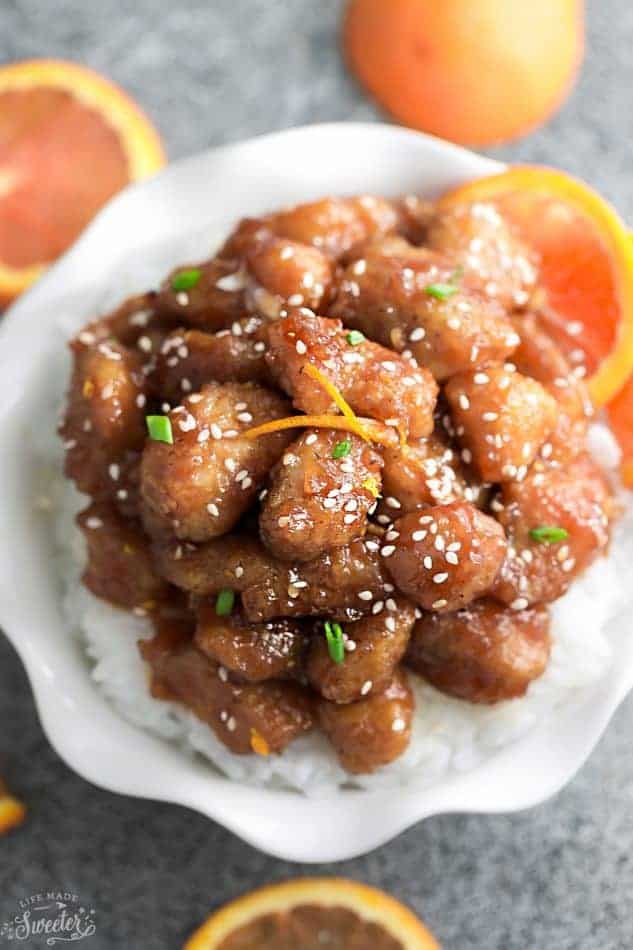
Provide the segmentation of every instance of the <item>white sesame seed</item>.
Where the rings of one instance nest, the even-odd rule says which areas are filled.
[[[395,611],[397,608],[396,602],[392,598],[388,598],[385,603],[387,610],[391,611]]]
[[[433,565],[433,560],[431,556],[430,555],[426,555],[423,560],[423,563],[424,567],[428,570],[432,569]]]
[[[490,380],[489,376],[483,372],[479,372],[474,375],[473,380],[475,384],[479,385],[483,385],[489,382]]]
[[[498,412],[488,411],[483,413],[482,417],[484,421],[491,422],[498,420],[499,416]]]
[[[327,509],[333,509],[336,505],[336,498],[326,497],[323,501],[323,507]]]
[[[228,720],[227,724],[227,728],[229,732],[232,732],[236,730],[237,724],[235,717],[231,716]]]
[[[395,545],[387,545],[382,548],[380,553],[384,557],[388,557],[392,555],[395,551]]]
[[[146,404],[146,397],[143,393],[139,393],[136,398],[136,406],[139,408],[143,408]]]
[[[221,681],[226,683],[228,680],[228,674],[226,669],[222,666],[221,665],[218,669],[218,676]]]
[[[301,340],[297,340],[295,347],[298,354],[303,355],[307,353],[307,347],[305,343]]]
[[[406,727],[405,721],[401,718],[397,718],[393,720],[392,727],[392,732],[399,733],[404,731]]]
[[[253,480],[251,477],[247,477],[242,480],[241,486],[242,490],[246,490],[252,486],[253,484]]]
[[[389,632],[395,633],[396,629],[396,625],[395,620],[392,616],[387,616],[385,620],[385,626]]]
[[[456,553],[451,551],[447,551],[445,557],[446,561],[451,564],[456,565],[460,562]]]
[[[459,403],[460,407],[464,410],[468,410],[470,407],[470,402],[466,394],[462,393],[459,397]]]
[[[428,532],[425,530],[418,530],[412,533],[412,540],[415,542],[423,541],[426,537]]]
[[[310,445],[314,444],[317,440],[318,437],[316,433],[309,433],[305,439],[305,443],[306,445]]]
[[[372,614],[375,615],[379,614],[383,610],[384,606],[384,602],[381,600],[375,602],[372,606]]]
[[[441,572],[434,575],[432,579],[434,583],[439,584],[444,583],[448,578],[448,572]]]
[[[368,694],[372,690],[373,682],[370,680],[366,680],[363,684],[360,691],[361,695],[364,696]]]
[[[409,342],[416,342],[420,341],[425,338],[426,333],[425,329],[421,327],[415,327],[411,332],[409,336]]]
[[[189,302],[189,295],[185,292],[181,291],[176,294],[176,300],[179,305],[183,306],[187,306]]]
[[[120,466],[115,463],[111,463],[108,469],[111,480],[118,481],[120,474]]]
[[[302,294],[296,293],[291,295],[288,299],[288,304],[292,306],[299,306],[304,303],[304,298]]]
[[[373,595],[371,590],[363,590],[357,593],[358,598],[364,601],[369,601],[373,599]]]
[[[91,530],[97,530],[103,527],[103,522],[100,518],[96,517],[89,517],[85,523],[87,528]]]
[[[239,483],[248,477],[248,470],[246,469],[242,469],[236,474],[235,479],[235,481]]]
[[[217,504],[211,502],[206,505],[208,513],[214,517],[219,517],[219,510]]]
[[[238,421],[245,423],[249,423],[253,421],[253,415],[249,412],[242,412],[237,415]]]
[[[439,610],[447,606],[448,601],[445,599],[439,599],[432,603],[432,608],[436,610]]]
[[[385,499],[386,504],[391,508],[396,509],[401,509],[401,503],[396,497],[390,496]]]
[[[564,572],[570,572],[574,567],[576,562],[575,558],[571,557],[566,560],[562,563],[562,568]]]
[[[518,611],[524,610],[528,607],[529,601],[524,597],[519,597],[514,600],[510,605],[511,609]]]
[[[353,524],[356,520],[356,515],[353,513],[349,513],[344,515],[344,524],[349,525]]]

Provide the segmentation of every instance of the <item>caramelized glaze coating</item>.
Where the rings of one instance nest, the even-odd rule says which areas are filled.
[[[406,656],[407,665],[441,691],[470,702],[490,704],[524,695],[530,683],[544,672],[550,655],[549,617],[545,608],[541,607],[519,611],[509,610],[488,599],[482,599],[457,612],[440,615],[427,612],[415,625]]]
[[[380,486],[381,456],[368,444],[356,436],[335,430],[306,430],[300,437],[290,444],[272,472],[268,491],[262,503],[259,523],[262,540],[273,554],[285,561],[309,561],[331,548],[342,546],[365,534],[368,513],[375,505]]]
[[[409,247],[399,239],[388,239],[381,244],[367,249],[364,256],[348,265],[337,285],[335,302],[329,311],[346,325],[358,329],[371,339],[400,352],[406,350],[440,382],[459,372],[489,363],[502,361],[511,354],[520,339],[501,307],[472,289],[460,278],[455,261],[424,249]]]
[[[440,612],[451,611],[466,605],[490,589],[506,556],[506,544],[503,530],[499,523],[469,503],[456,502],[448,505],[430,507],[421,512],[413,512],[395,521],[392,530],[385,535],[381,553],[384,565],[397,587],[423,608]]]
[[[406,650],[417,612],[413,604],[398,596],[375,602],[373,613],[345,627],[345,660],[341,663],[335,663],[331,657],[322,625],[317,628],[311,642],[306,664],[306,673],[309,681],[323,698],[335,703],[346,703],[357,702],[370,693],[376,695],[387,688]]]
[[[65,475],[75,481],[79,490],[94,497],[115,499],[122,486],[117,484],[122,466],[129,467],[131,453],[137,453],[142,449],[145,437],[146,388],[140,360],[133,352],[112,340],[86,346],[77,339],[71,346],[74,362],[65,415],[60,431],[66,448]]]
[[[193,329],[181,329],[173,331],[162,340],[151,381],[156,390],[167,400],[176,403],[190,393],[199,391],[203,385],[212,381],[223,383],[230,382],[249,382],[268,383],[270,376],[265,359],[266,343],[265,326],[260,318],[252,317],[234,322],[231,328],[209,333]]]
[[[410,741],[412,718],[414,710],[414,698],[404,671],[399,667],[388,687],[375,695],[372,690],[359,702],[339,704],[321,700],[318,705],[318,719],[321,727],[331,742],[344,769],[352,774],[364,774],[371,773],[397,759],[406,749]]]
[[[196,647],[230,673],[233,678],[253,683],[295,676],[301,672],[303,656],[307,645],[307,637],[298,622],[284,619],[258,624],[251,623],[237,610],[226,616],[217,616],[215,604],[203,603],[197,611],[197,626],[194,639]]]
[[[253,684],[234,683],[220,673],[221,667],[193,646],[185,645],[175,649],[153,650],[150,642],[140,643],[141,653],[149,664],[153,676],[152,691],[160,698],[169,698],[190,708],[196,716],[211,727],[218,738],[235,754],[252,754],[256,748],[263,748],[258,740],[262,740],[268,753],[279,753],[294,739],[310,730],[313,724],[312,701],[307,691],[295,683],[271,681]]]
[[[464,270],[464,275],[469,284],[499,303],[508,310],[524,307],[528,302],[538,280],[538,262],[533,255],[514,233],[493,205],[479,202],[440,210],[427,227],[425,239],[429,247],[439,252],[451,255]]]
[[[483,479],[488,482],[504,482],[522,478],[541,447],[557,423],[558,411],[555,401],[540,383],[505,366],[494,366],[482,370],[456,375],[448,383],[445,392],[453,417],[456,433],[462,448],[462,459],[473,465]]]
[[[114,506],[104,503],[93,503],[78,515],[77,523],[85,539],[88,559],[82,580],[91,592],[101,599],[123,608],[150,610],[169,595],[169,586],[155,571],[148,541],[138,524],[121,516]]]
[[[200,542],[220,536],[231,529],[252,504],[271,467],[281,455],[291,436],[281,431],[252,441],[241,434],[252,426],[287,415],[289,411],[288,403],[275,392],[254,384],[220,383],[212,382],[169,413],[174,445],[148,440],[144,449],[141,470],[141,489],[146,528],[152,533],[163,532],[183,539]]]
[[[517,609],[534,604],[551,602],[564,594],[572,583],[608,546],[610,534],[610,519],[613,514],[611,494],[603,473],[586,453],[560,468],[536,466],[522,483],[506,483],[495,507],[499,521],[505,528],[509,544],[508,554],[494,588],[494,596]],[[568,533],[564,539],[555,543],[538,542],[530,532],[543,526],[555,526]]]
[[[357,414],[370,417],[398,428],[413,438],[429,435],[433,428],[433,413],[439,388],[428,371],[416,368],[412,362],[376,344],[366,341],[355,344],[339,321],[318,317],[306,310],[295,312],[271,325],[269,331],[269,349],[266,357],[276,383],[292,398],[295,408],[311,415],[336,411],[331,398],[318,381],[306,374],[304,368],[308,363],[317,368],[339,391]]]

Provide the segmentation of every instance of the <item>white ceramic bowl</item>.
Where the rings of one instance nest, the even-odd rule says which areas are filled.
[[[591,751],[619,703],[633,685],[633,637],[625,636],[617,646],[619,661],[596,686],[580,692],[577,700],[474,770],[447,779],[425,791],[342,791],[327,801],[243,786],[218,776],[206,762],[197,761],[121,719],[95,688],[80,648],[68,632],[61,610],[61,596],[51,565],[54,545],[45,521],[33,511],[37,474],[32,443],[24,434],[66,386],[60,317],[76,328],[96,312],[138,268],[139,289],[143,289],[142,254],[149,246],[187,246],[190,234],[224,231],[239,217],[328,194],[364,192],[391,195],[414,191],[430,197],[464,180],[499,170],[501,165],[438,140],[386,125],[334,124],[297,129],[214,150],[172,165],[154,180],[127,189],[100,213],[78,242],[4,318],[0,332],[0,500],[0,622],[27,667],[45,733],[64,760],[84,778],[112,791],[178,803],[205,813],[260,849],[283,858],[306,862],[341,860],[369,851],[424,817],[445,812],[508,812],[537,804],[556,792],[574,775]]]

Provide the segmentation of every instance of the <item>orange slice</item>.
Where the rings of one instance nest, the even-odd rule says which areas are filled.
[[[409,909],[385,893],[360,883],[338,878],[316,878],[295,880],[257,890],[227,905],[208,919],[186,944],[184,950],[244,950],[255,947],[259,950],[276,950],[280,947],[296,946],[302,950],[320,950],[325,946],[349,946],[368,947],[374,946],[391,950],[439,950],[439,945],[430,932]]]
[[[10,795],[4,783],[0,779],[0,835],[8,832],[19,825],[24,821],[26,814],[26,809],[24,805]]]
[[[103,204],[129,182],[146,177],[160,168],[166,162],[160,138],[148,119],[122,90],[92,71],[74,63],[51,60],[33,60],[0,67],[0,308],[32,283],[48,265],[68,247]]]
[[[534,166],[517,166],[499,174],[469,182],[442,196],[439,207],[481,201],[493,203],[514,226],[525,242],[537,251],[541,260],[541,283],[546,295],[544,308],[557,341],[567,348],[584,351],[586,365],[591,374],[587,384],[596,407],[609,406],[608,413],[625,453],[624,472],[630,475],[633,464],[633,390],[628,382],[633,370],[633,245],[629,232],[617,213],[604,199],[583,183],[557,170]]]

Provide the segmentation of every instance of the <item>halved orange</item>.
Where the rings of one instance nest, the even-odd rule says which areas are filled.
[[[411,911],[386,893],[360,883],[338,878],[296,879],[257,890],[227,905],[208,919],[186,944],[184,950],[272,950],[294,947],[304,950],[320,950],[324,947],[378,947],[390,950],[439,950],[440,945],[428,930]]]
[[[51,60],[32,60],[0,67],[0,306],[9,302],[42,273],[43,269],[66,249],[104,203],[129,182],[145,177],[162,167],[166,159],[159,136],[149,120],[122,90],[91,70],[70,62]]]
[[[633,246],[628,229],[610,204],[585,184],[558,170],[535,166],[515,166],[502,173],[469,182],[445,194],[440,201],[440,206],[448,207],[463,203],[490,202],[512,223],[525,242],[538,252],[541,262],[540,282],[545,292],[544,309],[556,339],[570,350],[583,350],[589,375],[588,386],[596,408],[608,406],[608,413],[625,453],[624,473],[630,473],[629,465],[633,462],[633,388],[626,385],[633,371]]]
[[[12,796],[10,795],[6,786],[0,778],[0,835],[8,832],[19,825],[24,821],[26,814],[26,809],[24,805]]]

